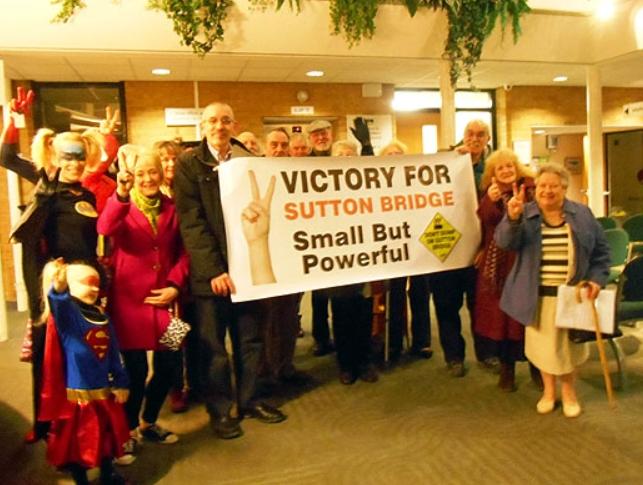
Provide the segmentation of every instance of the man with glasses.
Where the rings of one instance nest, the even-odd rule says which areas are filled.
[[[239,420],[246,416],[267,423],[279,423],[287,418],[282,412],[262,402],[254,400],[258,365],[262,349],[262,341],[259,324],[263,309],[261,301],[231,303],[230,294],[235,292],[235,286],[228,273],[226,235],[222,211],[217,168],[232,158],[252,156],[241,143],[233,138],[237,127],[232,108],[228,104],[216,102],[209,105],[203,111],[201,126],[204,138],[199,146],[181,157],[175,177],[176,202],[184,244],[191,257],[191,290],[196,300],[198,316],[194,331],[198,332],[203,389],[203,395],[215,434],[225,440],[243,435]],[[229,359],[225,346],[225,331],[229,331],[233,346],[236,393],[233,389]],[[233,414],[234,403],[239,407],[237,415]]]

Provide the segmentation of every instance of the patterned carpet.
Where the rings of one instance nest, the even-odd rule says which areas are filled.
[[[431,360],[403,360],[398,366],[382,373],[379,383],[344,386],[338,382],[333,356],[313,358],[308,351],[312,343],[309,334],[298,342],[297,367],[311,375],[310,383],[299,389],[277,389],[273,397],[290,417],[286,422],[274,425],[243,421],[244,436],[237,440],[223,441],[213,438],[203,406],[195,406],[183,415],[173,415],[164,409],[160,422],[181,435],[181,441],[174,445],[145,444],[136,463],[120,470],[136,484],[416,484],[642,484],[643,480],[643,353],[638,349],[642,331],[627,329],[621,345],[626,355],[625,387],[616,393],[618,408],[609,410],[595,348],[591,360],[581,368],[578,388],[585,413],[576,420],[565,419],[559,407],[552,415],[538,416],[534,408],[540,394],[530,381],[527,364],[518,365],[518,391],[507,395],[496,388],[497,377],[478,367],[468,356],[468,374],[459,380],[448,376],[438,350]],[[50,469],[45,462],[43,443],[26,447],[20,439],[29,426],[29,366],[17,362],[23,316],[11,313],[10,341],[0,344],[0,434],[0,484],[72,483],[66,476]]]

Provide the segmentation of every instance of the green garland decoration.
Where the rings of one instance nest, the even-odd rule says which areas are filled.
[[[182,44],[192,48],[193,52],[201,56],[211,51],[216,42],[224,40],[224,29],[223,24],[228,14],[229,9],[233,4],[233,0],[148,0],[147,7],[153,10],[161,11],[172,21],[174,31],[179,37]],[[61,4],[61,9],[52,21],[56,22],[67,22],[81,9],[86,7],[84,0],[50,0],[54,4]]]
[[[81,0],[50,0],[53,5],[60,4],[60,9],[56,16],[54,17],[53,22],[61,22],[65,23],[69,21],[77,12],[79,10],[86,7],[85,1]]]
[[[503,36],[510,21],[515,44],[521,33],[520,20],[530,9],[526,0],[397,0],[405,5],[412,18],[422,8],[445,11],[448,21],[448,34],[445,44],[443,56],[450,61],[450,79],[453,87],[463,74],[471,84],[473,70],[480,59],[483,47],[499,19]],[[196,54],[203,55],[211,51],[216,42],[224,40],[223,24],[234,0],[148,0],[148,7],[165,13],[173,23],[174,30],[179,36],[183,44],[191,47]],[[350,48],[356,45],[363,39],[371,39],[376,29],[375,20],[379,6],[392,0],[329,0],[333,35],[343,34]],[[49,0],[54,4],[60,5],[60,10],[53,21],[66,23],[81,9],[86,7],[84,0]],[[299,14],[303,0],[249,0],[252,6],[262,10],[274,5],[277,11],[287,4]]]

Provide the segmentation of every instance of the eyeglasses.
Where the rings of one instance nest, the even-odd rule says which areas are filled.
[[[212,117],[205,120],[205,123],[211,126],[214,126],[218,124],[216,123],[220,123],[225,126],[228,126],[234,123],[234,119],[233,119],[229,117],[223,117],[219,119],[215,117]]]

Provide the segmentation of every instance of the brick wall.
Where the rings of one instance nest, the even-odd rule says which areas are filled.
[[[261,133],[263,128],[263,118],[267,116],[290,116],[290,106],[302,104],[296,100],[296,92],[303,89],[309,93],[309,100],[303,104],[314,106],[316,116],[337,116],[337,139],[346,136],[346,115],[358,113],[369,114],[392,114],[391,103],[394,86],[384,84],[382,98],[363,98],[360,84],[198,82],[198,94],[201,107],[216,100],[228,102],[233,108],[241,129]],[[586,123],[585,92],[583,87],[516,87],[509,91],[497,90],[497,119],[498,137],[501,146],[510,146],[513,140],[530,139],[532,125],[577,125]],[[195,129],[188,127],[165,127],[164,107],[194,107],[194,82],[125,82],[126,110],[129,142],[148,145],[159,139],[181,137],[186,140],[195,139]],[[7,300],[15,300],[15,287],[11,246],[7,241],[10,228],[6,181],[6,175],[0,170],[0,249],[3,265],[3,275]],[[622,113],[622,105],[643,100],[643,88],[603,88],[604,124],[642,124],[643,120],[628,118]],[[439,114],[435,113],[397,114],[396,121],[396,136],[409,146],[410,152],[421,152],[421,125],[428,124],[440,124]],[[28,155],[33,129],[29,125],[26,130],[21,130],[21,151]],[[30,184],[22,183],[22,194],[28,194],[31,189]]]
[[[358,113],[369,114],[383,114],[392,113],[391,104],[393,93],[393,87],[389,85],[383,86],[383,96],[379,98],[362,98],[361,84],[262,83],[205,82],[198,82],[200,106],[216,101],[228,102],[234,110],[235,117],[240,124],[239,131],[251,131],[257,134],[263,133],[263,117],[276,117],[291,116],[290,107],[300,104],[295,97],[298,90],[307,90],[310,99],[303,104],[314,106],[316,116],[337,116],[337,126],[336,139],[346,137],[346,115]],[[194,107],[194,90],[193,83],[156,82],[125,82],[127,105],[128,136],[129,142],[146,145],[163,138],[181,136],[186,140],[194,140],[195,130],[191,128],[167,128],[164,122],[164,107]]]

